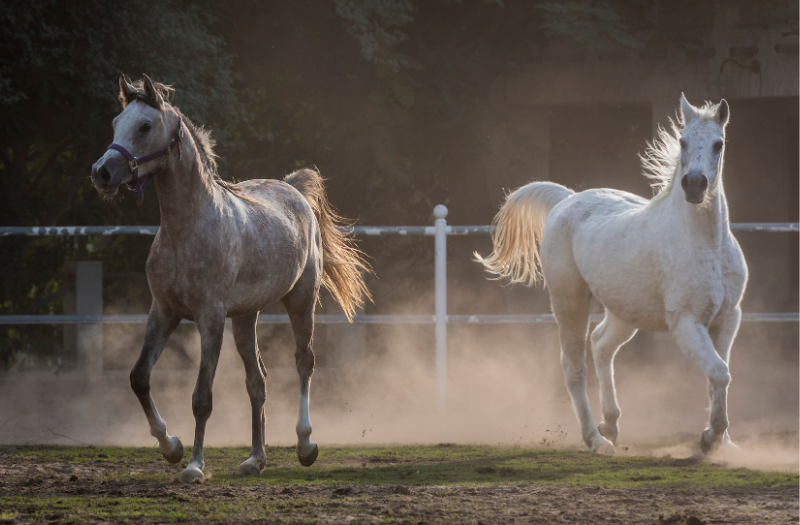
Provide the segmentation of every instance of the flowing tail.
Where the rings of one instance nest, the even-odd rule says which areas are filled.
[[[315,170],[304,168],[287,175],[283,181],[294,187],[306,198],[313,210],[320,230],[323,250],[323,269],[322,284],[342,307],[348,320],[352,321],[356,308],[363,306],[364,298],[373,299],[363,280],[362,272],[372,272],[371,267],[363,258],[363,253],[356,247],[352,239],[339,228],[343,226],[350,226],[352,222],[340,216],[328,201],[322,176]]]
[[[551,182],[532,182],[516,190],[508,196],[505,203],[492,221],[497,227],[493,237],[493,252],[485,259],[475,252],[476,260],[484,265],[489,272],[501,278],[509,278],[511,282],[532,285],[541,279],[539,246],[547,216],[556,204],[574,194],[572,190]]]

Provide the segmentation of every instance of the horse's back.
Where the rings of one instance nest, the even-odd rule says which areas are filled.
[[[259,214],[265,214],[278,215],[282,214],[305,219],[313,218],[313,211],[306,199],[297,189],[283,181],[272,179],[252,179],[235,184],[235,188],[243,193],[247,198],[262,206],[252,206],[252,212]]]
[[[648,200],[626,192],[609,189],[595,189],[575,194],[557,205],[548,217],[542,243],[542,262],[546,280],[551,289],[561,286],[557,281],[564,281],[563,286],[574,286],[574,281],[582,281],[600,302],[622,319],[639,328],[654,330],[665,330],[663,306],[657,283],[658,249],[651,222],[646,216]]]

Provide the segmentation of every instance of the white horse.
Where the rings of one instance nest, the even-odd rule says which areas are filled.
[[[551,182],[533,182],[512,192],[495,219],[498,228],[493,238],[494,252],[485,259],[475,254],[490,272],[530,286],[540,279],[539,266],[550,291],[552,309],[558,323],[563,373],[582,431],[583,439],[593,452],[614,454],[620,413],[614,386],[613,359],[619,348],[633,337],[637,330],[670,331],[683,352],[694,360],[707,376],[711,407],[708,425],[700,440],[704,454],[721,444],[734,447],[728,435],[727,389],[731,379],[728,366],[730,350],[741,319],[740,304],[748,274],[742,252],[731,232],[722,177],[725,130],[730,115],[727,101],[693,108],[682,95],[678,125],[672,124],[672,133],[659,128],[660,141],[653,141],[641,162],[657,193],[652,200],[612,189],[595,189],[578,193]],[[585,346],[592,295],[605,306],[605,318],[591,333],[591,345],[600,386],[603,421],[595,427],[586,394]]]

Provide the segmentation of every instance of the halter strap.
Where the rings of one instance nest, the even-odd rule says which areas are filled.
[[[177,134],[170,142],[165,149],[157,151],[140,158],[133,156],[124,146],[114,143],[108,146],[107,150],[113,149],[119,152],[127,159],[129,167],[132,173],[132,180],[125,184],[134,191],[137,198],[137,205],[143,204],[144,191],[151,179],[161,172],[164,168],[174,147],[177,145],[180,161],[182,157],[181,139],[183,136],[183,129],[182,116],[179,114],[179,126]],[[138,171],[140,165],[162,157],[165,158],[154,170],[139,177]]]

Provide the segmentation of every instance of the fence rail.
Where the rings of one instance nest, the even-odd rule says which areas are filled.
[[[354,318],[356,324],[412,324],[435,325],[436,355],[435,353],[437,404],[443,410],[446,403],[447,325],[463,325],[521,323],[531,324],[556,322],[552,314],[513,315],[447,315],[446,236],[483,235],[492,234],[496,227],[485,225],[463,226],[448,226],[446,222],[447,208],[441,204],[434,208],[434,226],[359,226],[343,228],[343,231],[362,236],[435,236],[435,315],[359,315]],[[147,315],[86,315],[102,311],[102,291],[98,303],[97,280],[102,281],[102,269],[98,263],[84,263],[85,269],[78,268],[76,287],[94,288],[90,295],[95,298],[84,302],[83,312],[78,308],[78,315],[12,315],[0,316],[0,325],[34,325],[48,324],[77,325],[78,337],[97,351],[97,340],[102,337],[102,330],[97,330],[104,324],[141,324],[147,321]],[[0,237],[17,236],[87,236],[134,235],[155,236],[159,226],[64,226],[60,227],[0,227]],[[737,232],[795,233],[800,231],[799,223],[733,223],[730,230]],[[800,313],[745,313],[742,320],[748,322],[800,322]],[[317,315],[316,322],[320,324],[346,324],[349,320],[343,315]],[[290,322],[287,315],[259,315],[258,322],[262,324],[282,324]],[[102,371],[102,362],[97,363],[97,356],[79,354],[79,366],[83,362],[95,372]],[[591,320],[598,323],[602,315],[592,315]]]
[[[146,324],[148,315],[12,315],[0,316],[0,325],[82,325],[105,324]],[[506,315],[446,315],[446,324],[472,325],[477,324],[539,324],[556,322],[553,314],[510,314]],[[356,324],[436,324],[436,315],[358,315],[351,321]],[[800,313],[743,313],[742,322],[800,322]],[[350,324],[346,316],[319,314],[315,316],[315,324]],[[258,324],[289,324],[289,317],[285,315],[261,314],[258,319]],[[604,318],[603,314],[593,314],[590,318],[591,322],[599,322]],[[183,319],[182,323],[192,324],[193,321]]]
[[[0,227],[0,237],[17,236],[89,236],[132,235],[155,236],[160,226],[62,226],[60,227]],[[362,236],[374,236],[393,235],[406,236],[413,235],[434,236],[436,232],[436,226],[356,226],[342,228],[342,231]],[[747,232],[796,233],[800,232],[800,225],[796,223],[731,223],[731,231]],[[485,235],[494,233],[496,226],[488,225],[465,225],[461,226],[445,226],[445,235]]]

